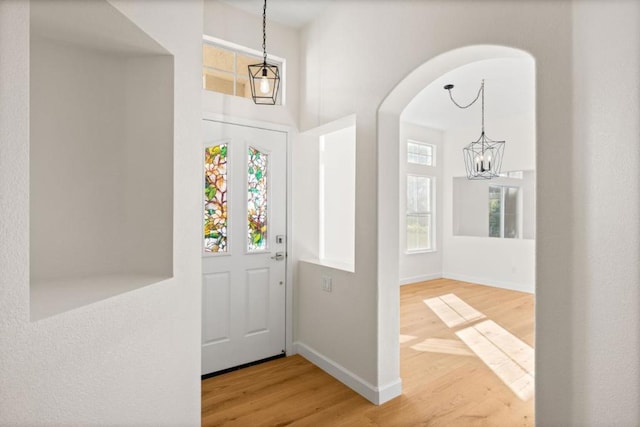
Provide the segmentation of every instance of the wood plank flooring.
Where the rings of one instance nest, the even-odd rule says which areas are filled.
[[[202,381],[202,426],[490,426],[534,426],[533,399],[523,401],[456,336],[455,332],[480,321],[475,320],[450,329],[422,300],[453,294],[492,321],[532,347],[534,336],[534,295],[445,279],[439,279],[401,287],[401,342],[401,374],[403,381],[403,395],[381,406],[372,404],[300,356],[287,357]]]

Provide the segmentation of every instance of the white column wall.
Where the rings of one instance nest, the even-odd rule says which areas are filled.
[[[199,196],[200,182],[199,165],[201,57],[202,7],[201,2],[132,2],[124,0],[114,3],[118,9],[175,55],[174,202],[174,278],[33,323],[29,318],[29,1],[0,1],[0,193],[0,355],[0,425],[30,425],[47,424],[70,425],[111,424],[118,425],[200,425],[200,323]]]
[[[570,310],[566,310],[564,321],[573,325],[572,333],[562,347],[569,346],[567,353],[555,357],[572,360],[568,367],[574,391],[572,397],[574,411],[570,425],[611,426],[640,425],[640,268],[640,147],[640,2],[623,0],[614,2],[594,1],[575,1],[573,9],[573,124],[574,128],[573,157],[573,186],[569,195],[577,208],[571,222],[563,225],[573,230],[573,284],[570,295]],[[538,307],[539,320],[549,312],[543,306]],[[549,418],[538,416],[543,421]]]

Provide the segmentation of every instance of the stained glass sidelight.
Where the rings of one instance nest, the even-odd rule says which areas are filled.
[[[268,154],[263,153],[253,147],[249,147],[248,152],[248,238],[248,251],[258,251],[267,249],[267,178]]]
[[[227,144],[222,144],[205,148],[205,163],[204,168],[205,176],[204,199],[204,251],[212,253],[227,252]]]

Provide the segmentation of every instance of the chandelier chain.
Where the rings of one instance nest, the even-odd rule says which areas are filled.
[[[485,131],[484,119],[485,115],[485,106],[484,87],[484,80],[483,78],[481,85],[482,98],[481,103],[482,108],[481,109],[482,113],[481,114],[482,119],[481,132],[484,137]]]
[[[266,43],[266,14],[267,0],[264,1],[263,12],[263,45],[262,43],[263,51],[263,59],[265,66],[267,62]]]

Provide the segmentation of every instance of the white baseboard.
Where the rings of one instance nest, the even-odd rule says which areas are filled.
[[[454,273],[445,273],[441,276],[444,278],[479,284],[489,286],[522,292],[531,293],[531,294],[535,293],[534,285],[516,283],[491,279],[462,275]]]
[[[403,285],[411,284],[419,282],[437,279],[439,279],[443,277],[443,273],[432,273],[434,274],[429,274],[410,277],[406,278],[401,278],[398,283],[402,286]]]
[[[402,390],[402,382],[400,378],[393,382],[381,387],[376,387],[342,366],[301,342],[294,342],[294,348],[297,353],[315,365],[376,405],[380,405],[400,395]]]

